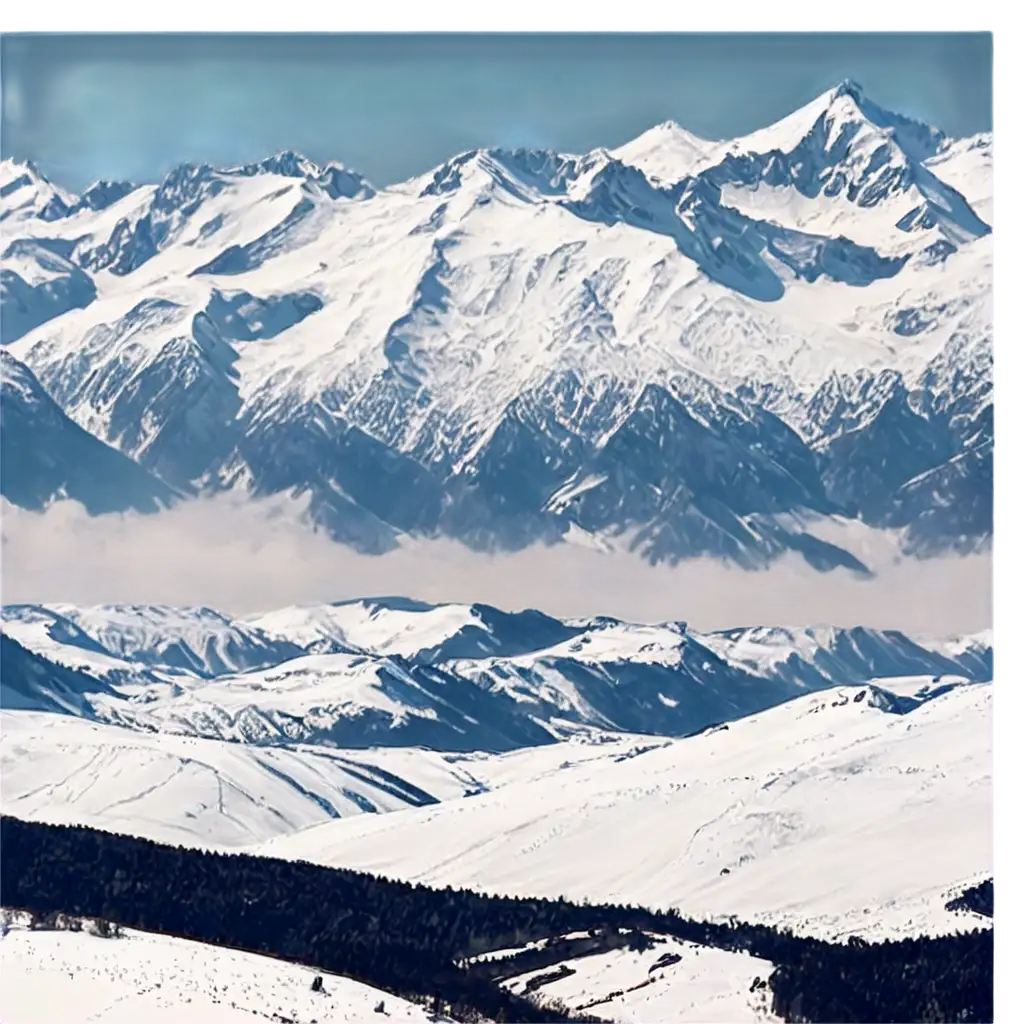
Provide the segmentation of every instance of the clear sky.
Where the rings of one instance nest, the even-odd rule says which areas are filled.
[[[338,159],[382,186],[421,173],[460,151],[480,146],[538,146],[573,152],[620,144],[668,118],[707,138],[733,137],[774,121],[847,77],[857,80],[876,103],[935,125],[956,136],[992,128],[992,36],[988,34],[777,34],[674,35],[219,35],[7,35],[0,39],[3,114],[0,133],[2,155],[35,160],[55,181],[77,190],[102,177],[152,182],[180,161],[235,164],[292,148],[320,161]]]

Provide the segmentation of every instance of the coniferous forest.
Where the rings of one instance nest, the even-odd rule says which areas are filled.
[[[842,944],[795,936],[784,930],[739,922],[710,923],[632,906],[581,906],[561,900],[487,896],[462,890],[430,888],[352,871],[258,857],[179,848],[86,828],[35,823],[5,816],[0,821],[3,870],[0,876],[0,902],[6,908],[98,918],[125,926],[269,955],[350,977],[405,998],[442,1000],[455,1018],[529,1022],[601,1019],[548,1010],[501,989],[493,967],[465,962],[478,953],[577,932],[591,932],[593,951],[625,941],[642,941],[642,932],[664,934],[714,947],[748,952],[777,965],[768,980],[774,1013],[793,1022],[987,1022],[993,1019],[993,930],[975,930],[946,937],[875,943],[854,939]],[[991,907],[991,881],[980,899]]]
[[[946,909],[953,912],[960,911],[972,912],[990,918],[994,916],[994,884],[993,879],[987,879],[979,884],[966,888],[956,897],[946,903]]]

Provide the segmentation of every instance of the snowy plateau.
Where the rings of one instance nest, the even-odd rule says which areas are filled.
[[[3,495],[30,510],[70,497],[94,513],[155,509],[223,489],[301,495],[316,526],[363,553],[387,552],[413,538],[444,537],[490,552],[563,542],[628,547],[654,563],[706,555],[757,568],[791,552],[818,569],[868,570],[862,555],[819,526],[856,520],[896,535],[905,553],[922,556],[986,549],[992,534],[992,135],[959,139],[880,108],[848,80],[771,127],[732,141],[705,141],[668,122],[618,148],[575,155],[536,150],[471,150],[410,181],[379,188],[336,162],[322,167],[290,151],[238,168],[180,165],[157,184],[100,182],[74,197],[32,165],[6,160],[0,172]]]

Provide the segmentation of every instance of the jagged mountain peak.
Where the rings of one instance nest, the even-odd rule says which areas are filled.
[[[773,124],[731,142],[726,146],[730,152],[768,152],[772,150],[789,153],[818,131],[833,145],[845,132],[847,145],[852,143],[858,134],[869,133],[880,143],[890,138],[908,159],[922,161],[936,154],[946,140],[946,136],[934,127],[889,111],[869,98],[861,85],[848,78]]]
[[[947,137],[942,131],[927,123],[900,115],[874,102],[858,85],[845,83],[836,90],[836,98],[833,105],[845,100],[855,108],[854,117],[872,126],[880,132],[891,137],[904,155],[912,162],[921,163],[937,154],[947,142]]]
[[[848,96],[852,98],[855,102],[860,103],[863,98],[863,88],[859,83],[850,78],[845,78],[831,91],[835,97]]]
[[[428,745],[450,750],[514,749],[596,729],[679,737],[840,684],[850,687],[850,705],[864,685],[948,677],[948,685],[991,679],[991,644],[984,636],[915,641],[898,632],[853,628],[785,629],[755,628],[700,634],[675,621],[649,625],[611,618],[561,619],[536,611],[506,612],[488,605],[431,604],[392,598],[375,598],[302,608],[290,607],[241,620],[210,612],[149,606],[19,606],[2,608],[3,636],[54,668],[77,667],[90,674],[76,691],[85,696],[84,714],[141,728],[262,743],[272,740],[354,746]],[[20,681],[25,699],[44,697],[33,679],[6,671],[3,686]],[[119,687],[147,684],[145,703]],[[93,703],[88,693],[112,693]]]
[[[673,119],[668,119],[654,126],[650,131],[659,133],[675,137],[683,137],[691,139],[696,139],[700,141],[705,141],[686,129]]]
[[[0,221],[14,215],[35,217],[48,222],[65,217],[76,201],[76,196],[54,184],[31,160],[20,161],[8,157],[0,163]]]
[[[683,144],[691,146],[698,150],[702,150],[714,144],[714,141],[705,139],[684,127],[673,119],[668,119],[653,126],[642,133],[629,143],[619,148],[620,152],[628,146],[634,146],[642,141],[650,145],[669,146]]]
[[[29,159],[21,160],[11,157],[0,160],[0,186],[6,186],[15,181],[25,178],[30,180],[52,184],[46,176],[39,168],[35,162]]]
[[[279,154],[253,163],[229,166],[216,166],[210,162],[185,160],[169,167],[155,183],[158,189],[178,186],[182,182],[239,176],[249,176],[263,172],[273,173],[272,168],[277,157],[285,154]]]
[[[138,187],[134,182],[99,179],[86,189],[74,204],[69,212],[73,214],[83,210],[101,211],[108,208],[135,191]]]
[[[295,150],[285,149],[256,162],[243,165],[235,169],[242,172],[249,171],[266,171],[280,174],[284,176],[295,177],[315,176],[322,170],[315,162]]]
[[[654,181],[671,184],[695,172],[708,157],[718,143],[708,141],[687,130],[671,119],[652,127],[629,142],[611,151],[610,156],[624,163],[638,168]]]
[[[501,193],[508,197],[530,205],[546,201],[585,198],[595,184],[613,177],[623,180],[636,178],[649,191],[656,191],[662,182],[648,179],[641,167],[621,157],[620,152],[599,147],[584,154],[569,154],[541,148],[496,146],[468,150],[458,154],[432,170],[394,189],[403,192],[416,191],[419,197],[449,197],[462,193],[468,196]]]
[[[332,199],[343,198],[369,198],[377,192],[374,186],[361,174],[335,160],[322,165],[293,150],[284,150],[266,158],[240,165],[218,166],[208,163],[183,162],[171,168],[157,184],[154,201],[158,206],[169,201],[173,203],[179,196],[184,203],[205,195],[211,195],[240,180],[270,175],[294,179],[316,193],[318,188]],[[102,185],[109,191],[111,186],[122,187],[127,183],[100,183],[92,188]]]
[[[224,177],[229,171],[219,170],[209,163],[183,162],[174,166],[164,174],[157,186],[157,198],[163,194],[174,193],[190,186]]]
[[[432,170],[398,187],[396,191],[416,191],[419,198],[436,197],[450,197],[460,193],[483,200],[486,194],[502,194],[515,200],[531,204],[546,199],[564,196],[572,183],[579,177],[583,167],[582,158],[539,148],[498,147],[472,149],[458,154]]]

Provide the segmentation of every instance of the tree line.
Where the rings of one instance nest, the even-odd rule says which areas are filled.
[[[352,978],[409,1000],[443,999],[455,1018],[529,1022],[601,1020],[543,1007],[503,990],[492,969],[467,962],[478,954],[580,932],[608,936],[608,943],[620,943],[619,929],[665,935],[723,949],[747,952],[778,965],[769,979],[776,1013],[791,1021],[992,1021],[992,930],[976,931],[943,939],[916,938],[899,943],[834,943],[793,935],[787,930],[737,921],[709,922],[625,905],[576,905],[565,900],[491,896],[450,888],[432,888],[349,870],[242,854],[186,849],[78,826],[51,825],[3,816],[0,825],[3,870],[0,874],[0,903],[9,908],[104,919],[119,925],[269,955]]]

